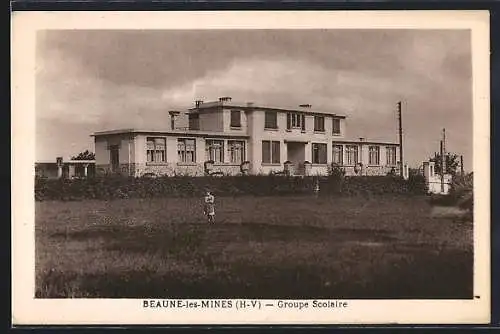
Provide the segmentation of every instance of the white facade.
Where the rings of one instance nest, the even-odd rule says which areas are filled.
[[[424,175],[428,189],[428,192],[434,194],[449,194],[451,187],[452,179],[452,175],[446,174],[442,175],[436,172],[435,167],[435,163],[432,161],[427,161],[423,163],[423,167]]]
[[[205,162],[213,160],[213,171],[229,174],[239,174],[242,163],[249,165],[249,174],[265,174],[284,171],[285,165],[290,166],[291,173],[298,175],[310,174],[326,175],[333,162],[344,170],[347,175],[384,175],[392,171],[398,173],[399,144],[391,143],[371,142],[367,140],[349,141],[345,140],[346,128],[346,115],[316,111],[308,106],[294,109],[256,106],[252,104],[232,103],[228,98],[217,102],[201,103],[185,112],[177,112],[175,118],[168,121],[164,130],[144,130],[134,129],[105,131],[94,134],[95,140],[96,166],[102,172],[118,172],[136,176],[148,173],[170,175],[180,173],[202,176],[205,172]]]

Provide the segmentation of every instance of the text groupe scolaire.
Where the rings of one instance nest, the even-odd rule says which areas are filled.
[[[238,300],[143,300],[143,308],[156,308],[199,309],[213,308],[214,309],[225,309],[232,308],[239,304],[246,304],[248,308],[260,308],[261,303],[256,301],[250,302],[241,301],[238,304]],[[318,309],[325,308],[331,308],[339,309],[348,307],[348,302],[339,300],[322,300],[302,301],[280,300],[271,302],[267,302],[264,304],[266,308],[293,309],[302,310],[312,308]],[[246,307],[238,307],[243,309]],[[256,306],[258,302],[259,307]]]
[[[297,309],[302,310],[300,309],[317,308],[347,308],[349,304],[345,301],[333,300],[313,300],[312,302],[306,301],[281,301],[281,300],[277,302],[277,308],[288,308]]]

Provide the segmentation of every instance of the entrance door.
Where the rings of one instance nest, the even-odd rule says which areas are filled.
[[[288,142],[287,145],[287,159],[292,163],[293,167],[293,174],[298,175],[303,174],[303,163],[305,159],[305,143],[297,142]]]
[[[118,172],[119,170],[119,149],[118,145],[112,145],[114,146],[110,146],[110,157],[111,171],[114,172]]]

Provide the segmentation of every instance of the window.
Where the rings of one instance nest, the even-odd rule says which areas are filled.
[[[323,116],[314,116],[314,131],[323,132],[325,131],[324,118]]]
[[[312,146],[312,163],[315,164],[326,164],[327,162],[327,144],[313,143]]]
[[[298,128],[303,130],[301,131],[305,131],[305,116],[304,114],[296,113],[288,113],[287,116],[287,129]]]
[[[230,162],[234,164],[240,164],[244,161],[245,157],[245,143],[242,141],[234,141],[230,140],[229,142],[228,140],[228,150]]]
[[[333,158],[333,162],[334,164],[343,165],[343,146],[341,145],[333,145],[333,155],[332,153]]]
[[[354,165],[358,163],[358,146],[354,145],[347,145],[346,148],[346,161],[347,165]]]
[[[184,163],[192,163],[196,162],[196,148],[195,139],[178,139],[178,161]]]
[[[301,115],[295,113],[291,115],[292,119],[292,128],[301,128]]]
[[[369,165],[379,165],[380,163],[380,147],[378,146],[369,146]]]
[[[388,146],[386,149],[387,166],[388,165],[396,165],[396,147],[392,146]]]
[[[216,163],[223,163],[224,161],[224,144],[223,140],[206,140],[206,160],[208,161],[210,160],[215,162]]]
[[[148,137],[147,140],[147,162],[156,162],[160,163],[166,161],[166,139],[164,138],[158,138]]]
[[[188,115],[189,123],[189,129],[192,130],[198,130],[200,129],[199,118],[199,114],[190,114]]]
[[[265,128],[270,129],[276,129],[278,128],[277,123],[277,112],[267,111],[265,113]]]
[[[280,162],[280,142],[278,141],[263,141],[262,144],[262,163],[268,163],[279,164]]]
[[[238,110],[231,110],[231,115],[230,126],[233,127],[237,127],[237,128],[241,127],[241,112]]]
[[[340,119],[338,118],[333,118],[333,129],[332,133],[337,135],[341,133],[340,128]]]

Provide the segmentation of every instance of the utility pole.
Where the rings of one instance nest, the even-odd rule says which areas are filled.
[[[462,177],[464,174],[464,170],[463,159],[463,155],[461,155],[460,158],[460,165],[461,167],[460,168]]]
[[[441,144],[442,142],[441,157],[442,161],[441,168],[441,190],[443,194],[444,192],[444,174],[445,176],[447,166],[446,165],[446,132],[445,128],[443,128],[442,133],[442,139]]]
[[[403,139],[402,120],[401,102],[400,100],[397,104],[397,108],[399,125],[399,142],[400,170],[400,177],[404,177],[403,148]]]
[[[440,140],[440,150],[441,164],[440,177],[441,191],[443,194],[444,190],[444,176],[443,161],[444,151],[443,146],[444,148],[443,140]]]
[[[443,173],[446,173],[447,168],[446,163],[446,131],[444,127],[442,131],[443,137],[443,158],[442,156],[443,162]]]

